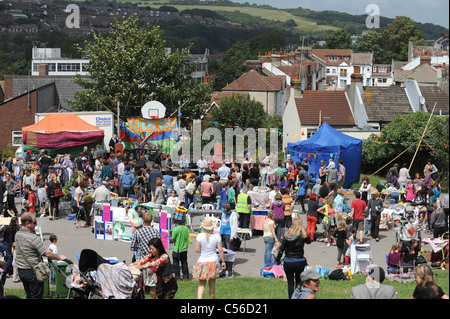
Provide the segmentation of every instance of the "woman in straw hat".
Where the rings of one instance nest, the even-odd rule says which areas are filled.
[[[202,232],[197,237],[195,251],[200,254],[193,272],[193,278],[199,280],[199,286],[197,295],[198,299],[202,299],[207,280],[209,284],[209,289],[210,299],[214,299],[215,295],[215,279],[219,277],[220,268],[219,257],[216,252],[216,248],[219,252],[221,261],[222,261],[222,269],[225,269],[224,253],[223,252],[220,234],[214,233],[214,224],[212,218],[206,217],[202,224]]]

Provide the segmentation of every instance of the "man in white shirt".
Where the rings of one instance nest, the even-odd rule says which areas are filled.
[[[36,179],[35,175],[31,173],[31,170],[27,169],[23,178],[23,185],[30,185],[32,190],[34,190],[36,185]]]
[[[201,158],[198,160],[197,165],[199,169],[199,177],[202,177],[205,171],[207,165],[209,164],[207,162],[203,157],[202,155]]]
[[[218,169],[218,175],[220,176],[220,180],[223,181],[228,181],[228,177],[230,173],[231,170],[230,169],[228,166],[226,166],[225,162],[222,162],[222,166]]]
[[[125,169],[125,162],[124,164],[125,160],[123,159],[122,159],[117,168],[117,172],[119,180],[120,180],[120,176],[124,173]]]

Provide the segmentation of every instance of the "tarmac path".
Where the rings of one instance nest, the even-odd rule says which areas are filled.
[[[58,246],[58,253],[66,256],[75,263],[78,264],[76,256],[84,249],[88,248],[93,250],[103,257],[115,257],[120,261],[131,263],[133,253],[130,249],[130,242],[102,240],[95,239],[91,228],[75,228],[75,221],[62,218],[55,220],[50,220],[45,216],[42,225],[44,244],[46,247],[50,244],[49,237],[52,233],[58,236],[57,248]],[[261,268],[263,264],[264,244],[262,232],[257,232],[246,242],[245,251],[243,251],[244,243],[242,243],[240,250],[236,252],[234,272],[234,277],[238,276],[259,277]],[[313,242],[305,247],[305,256],[308,262],[308,265],[313,267],[319,265],[334,270],[335,268],[338,250],[336,246],[328,246],[321,242]],[[395,230],[389,230],[387,231],[380,231],[380,239],[378,243],[373,239],[364,238],[364,243],[369,243],[371,247],[373,259],[373,263],[377,264],[384,268],[386,267],[386,255],[395,241]],[[188,252],[188,268],[192,270],[198,257],[194,250],[194,244],[190,244]],[[21,283],[13,283],[12,277],[6,280],[5,288],[23,288]],[[200,223],[200,218],[194,218],[194,228],[196,232]],[[306,227],[306,215],[300,214],[301,217]],[[353,199],[349,198],[348,206],[350,206]],[[322,226],[318,226],[318,232],[322,231]],[[20,203],[16,206],[20,212]],[[431,250],[426,245],[425,250]],[[300,208],[297,204],[294,209]],[[170,257],[172,252],[168,250]]]

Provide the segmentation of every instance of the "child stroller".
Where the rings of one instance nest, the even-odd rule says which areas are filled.
[[[99,285],[95,281],[95,275],[90,271],[82,272],[79,267],[75,265],[72,261],[68,260],[64,260],[68,265],[65,272],[49,259],[49,263],[65,278],[65,281],[61,284],[69,289],[67,299],[73,297],[76,299],[98,299],[102,298]],[[78,294],[77,298],[73,295],[74,292]],[[71,273],[69,276],[66,272]]]
[[[81,272],[87,272],[96,271],[95,283],[99,291],[104,299],[138,299],[144,297],[137,292],[137,288],[136,281],[127,265],[122,262],[111,262],[98,255],[95,251],[88,249],[84,249],[80,255],[80,262],[79,267]]]
[[[408,244],[409,244],[410,241],[414,239],[418,241],[419,245],[419,250],[422,241],[421,236],[422,227],[417,223],[419,222],[415,222],[411,219],[407,220],[406,219],[402,219],[400,220],[401,226],[397,229],[396,234],[396,240],[397,242],[403,244],[401,245]]]

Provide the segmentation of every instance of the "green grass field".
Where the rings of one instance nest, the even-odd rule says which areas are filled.
[[[275,279],[244,277],[234,277],[236,278],[218,279],[216,282],[216,299],[287,299],[287,282],[282,279]],[[353,276],[354,281],[334,281],[326,279],[321,281],[320,286],[320,290],[317,295],[318,299],[350,299],[351,287],[364,283],[366,276],[359,274]],[[190,281],[178,281],[178,290],[174,299],[197,299],[198,280]],[[385,279],[384,284],[394,286],[398,294],[398,299],[410,299],[416,286],[415,282],[404,283],[392,281]],[[435,280],[445,293],[449,295],[449,270],[435,270]],[[21,298],[25,298],[25,294],[23,289],[7,289],[7,295],[15,295]],[[209,297],[207,288],[206,287],[204,295],[205,300]],[[148,294],[145,298],[151,298]]]
[[[183,5],[170,5],[176,8],[180,11],[197,8],[210,10],[216,12],[220,14],[221,11],[232,12],[238,11],[242,13],[269,20],[278,20],[282,22],[292,19],[296,22],[297,26],[294,28],[300,31],[306,32],[315,31],[326,31],[330,30],[334,31],[338,29],[338,28],[331,26],[321,25],[317,25],[317,23],[308,19],[303,18],[295,16],[289,13],[282,10],[249,7],[205,6]],[[149,5],[156,8],[158,8],[162,5],[150,4],[144,4],[144,6]]]

